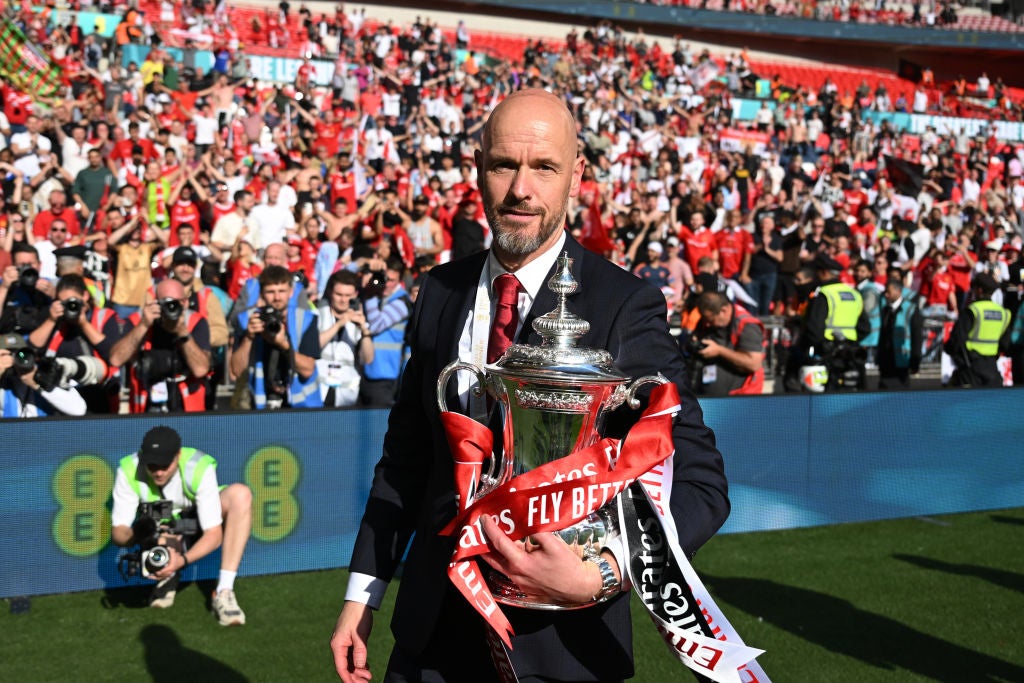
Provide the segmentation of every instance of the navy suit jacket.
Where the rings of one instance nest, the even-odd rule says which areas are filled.
[[[453,489],[452,458],[439,417],[436,396],[437,378],[444,367],[457,357],[459,342],[488,253],[482,252],[431,270],[421,287],[411,322],[411,355],[396,405],[392,409],[383,448],[349,569],[386,580],[392,579],[411,536],[415,534],[403,574],[392,626],[398,646],[416,656],[428,645],[450,584],[446,572],[455,540],[437,535],[457,512]],[[673,436],[676,452],[670,506],[684,551],[690,556],[721,527],[729,513],[729,503],[722,459],[693,394],[685,388],[683,356],[666,324],[666,301],[662,292],[567,238],[565,249],[574,260],[573,272],[581,287],[567,300],[570,310],[590,323],[590,331],[578,341],[580,346],[608,349],[620,370],[632,378],[661,372],[679,387],[683,408],[674,421]],[[631,632],[628,599],[620,596],[598,606],[572,611],[540,611],[502,607],[516,631],[512,656],[518,674],[573,680],[624,678],[632,674]],[[558,299],[545,285],[538,294],[516,341],[537,345],[541,341],[530,323],[555,308]],[[622,437],[640,414],[621,407],[606,420],[605,435]]]

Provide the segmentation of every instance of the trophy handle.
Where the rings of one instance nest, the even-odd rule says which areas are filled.
[[[640,408],[640,403],[636,396],[637,389],[646,384],[665,384],[670,383],[668,379],[659,372],[655,375],[642,376],[633,381],[626,392],[626,401],[629,407],[634,410]]]
[[[438,378],[436,393],[437,402],[441,412],[448,412],[447,402],[445,397],[447,386],[452,376],[462,369],[473,373],[478,381],[478,385],[472,390],[475,396],[480,397],[486,393],[488,378],[484,371],[477,365],[462,361],[453,361],[444,368]],[[492,453],[490,457],[486,459],[486,469],[482,471],[474,487],[477,500],[485,490],[494,486],[495,480],[496,459]]]
[[[442,412],[449,412],[447,407],[445,395],[448,383],[451,377],[460,370],[466,370],[471,372],[478,378],[478,385],[473,391],[476,396],[482,396],[485,391],[487,378],[483,370],[474,364],[462,361],[454,361],[446,366],[439,375],[436,392],[437,403]]]

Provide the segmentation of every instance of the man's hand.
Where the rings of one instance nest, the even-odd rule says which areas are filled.
[[[347,600],[337,621],[330,643],[337,672],[343,683],[356,683],[368,681],[372,678],[367,661],[367,644],[372,629],[373,611],[368,605]]]
[[[19,281],[19,272],[17,266],[10,265],[5,268],[2,275],[2,286],[9,289]]]
[[[708,339],[703,339],[703,346],[698,351],[698,355],[705,359],[715,358],[721,356],[723,347],[715,341]]]
[[[59,299],[55,299],[51,304],[48,311],[50,320],[55,323],[62,319],[64,312],[64,303]]]
[[[141,325],[148,329],[160,318],[161,311],[159,302],[152,300],[147,300],[141,311],[140,320]]]
[[[525,543],[511,541],[487,514],[481,518],[482,528],[494,550],[481,556],[490,566],[504,574],[518,586],[529,593],[544,596],[556,603],[585,603],[601,591],[602,583],[599,571],[595,564],[582,561],[581,549],[575,550],[553,533],[538,533]]]

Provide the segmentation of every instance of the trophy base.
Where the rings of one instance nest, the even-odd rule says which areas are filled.
[[[496,601],[506,605],[539,610],[573,610],[591,606],[601,601],[591,600],[580,603],[553,603],[548,596],[531,595],[522,589],[501,572],[488,567],[485,572],[486,583]],[[585,550],[589,545],[599,551],[606,536],[609,526],[602,515],[592,512],[587,518],[570,527],[553,533],[559,536],[579,554],[581,561]]]

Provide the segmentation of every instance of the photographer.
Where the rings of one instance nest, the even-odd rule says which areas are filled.
[[[29,418],[59,414],[79,416],[86,414],[85,400],[73,390],[58,386],[43,387],[36,379],[38,368],[35,353],[29,349],[23,337],[15,333],[0,334],[0,418]]]
[[[238,379],[245,376],[255,409],[300,408],[323,407],[315,361],[320,357],[320,345],[315,313],[306,308],[296,306],[293,301],[294,278],[292,273],[282,266],[268,266],[259,276],[260,294],[257,307],[242,312],[238,319],[239,329],[230,360],[231,374]]]
[[[737,304],[731,303],[725,294],[715,291],[706,291],[699,295],[697,306],[702,318],[694,334],[694,352],[700,359],[700,378],[694,378],[694,390],[701,395],[714,396],[762,394],[764,381],[765,333],[762,322]]]
[[[220,489],[216,473],[216,459],[195,448],[183,447],[180,435],[168,426],[156,426],[145,434],[139,451],[121,459],[115,478],[111,519],[113,544],[123,547],[141,545],[145,549],[159,545],[166,547],[170,556],[167,565],[151,575],[158,580],[150,599],[150,607],[167,608],[173,605],[181,570],[223,546],[218,583],[212,599],[212,608],[221,625],[245,625],[245,615],[237,603],[233,588],[238,569],[251,529],[252,494],[247,485],[236,483]],[[174,522],[136,516],[141,502],[154,502],[160,499],[171,501]],[[178,533],[183,520],[198,520],[198,538]]]
[[[360,382],[360,369],[374,360],[374,349],[368,325],[357,297],[360,277],[351,271],[342,270],[331,275],[326,284],[325,299],[319,309],[319,335],[321,355],[317,363],[321,392],[326,407],[354,406],[358,401]]]
[[[381,407],[391,406],[395,400],[402,367],[406,325],[412,309],[412,303],[402,283],[403,267],[398,259],[390,259],[383,271],[364,269],[361,295],[364,301],[366,318],[374,349],[374,359],[364,367],[364,375],[360,390],[360,404],[364,406]]]
[[[45,319],[55,290],[52,282],[39,277],[40,263],[37,250],[31,245],[18,243],[14,246],[12,252],[13,265],[6,267],[0,279],[0,302],[3,308],[0,318],[0,333],[14,332],[26,335],[37,327]]]
[[[124,336],[111,348],[110,359],[112,365],[124,367],[130,363],[130,409],[131,413],[154,412],[200,412],[205,410],[205,380],[209,371],[211,358],[208,323],[204,317],[188,309],[188,301],[181,283],[169,278],[157,284],[155,301],[149,295],[140,313],[133,314],[127,322]]]
[[[48,309],[48,317],[27,337],[32,346],[44,350],[47,357],[71,360],[82,358],[96,361],[74,377],[78,384],[75,388],[86,401],[90,414],[116,414],[119,406],[117,382],[108,387],[104,381],[109,377],[107,371],[111,349],[120,336],[120,325],[112,309],[92,307],[85,280],[81,275],[69,274],[61,277],[56,286],[56,297]]]

